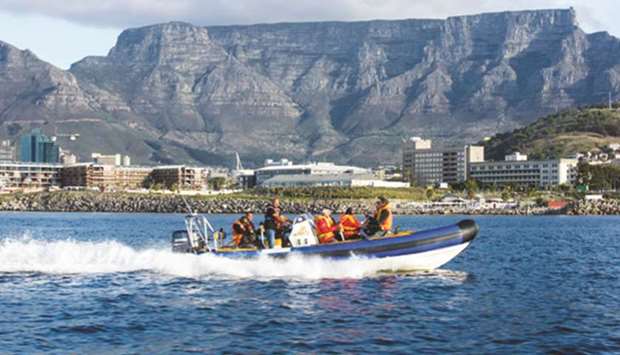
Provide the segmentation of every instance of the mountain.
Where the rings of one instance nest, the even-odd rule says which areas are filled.
[[[585,34],[578,26],[573,9],[494,13],[434,20],[294,23],[202,27],[176,22],[125,30],[107,56],[84,58],[65,72],[39,60],[31,53],[0,44],[0,136],[14,136],[33,126],[42,126],[47,133],[80,132],[80,140],[60,143],[85,157],[92,151],[128,153],[141,163],[197,162],[215,164],[233,161],[231,152],[238,151],[244,160],[259,162],[266,157],[286,157],[298,160],[330,160],[366,165],[398,161],[401,137],[412,135],[428,136],[441,143],[466,143],[523,126],[540,116],[568,107],[606,102],[609,91],[616,97],[620,92],[620,40],[605,33]]]
[[[534,159],[553,159],[565,157],[575,153],[582,153],[592,151],[597,149],[604,150],[608,144],[620,144],[620,112],[617,108],[611,109],[596,107],[572,109],[541,118],[522,128],[506,133],[499,134],[484,142],[486,158],[492,160],[503,160],[505,155],[517,152],[525,153]]]

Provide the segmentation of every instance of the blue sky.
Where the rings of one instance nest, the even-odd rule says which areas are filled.
[[[406,18],[444,18],[458,15],[497,11],[548,8],[567,8],[572,6],[576,9],[580,26],[588,32],[604,30],[620,37],[620,22],[616,18],[620,11],[620,0],[441,0],[237,0],[0,0],[0,39],[23,49],[29,49],[42,59],[64,68],[88,55],[105,55],[114,44],[118,35],[125,28],[175,20],[191,22],[197,25],[239,24],[292,21],[391,19]]]

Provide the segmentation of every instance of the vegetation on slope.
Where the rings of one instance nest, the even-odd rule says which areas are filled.
[[[605,108],[586,108],[582,109],[573,109],[544,117],[525,127],[506,133],[499,134],[484,143],[486,158],[490,160],[503,160],[504,156],[516,151],[528,154],[531,159],[550,159],[564,157],[571,154],[601,149],[611,143],[620,143],[620,112],[615,109],[610,110]]]

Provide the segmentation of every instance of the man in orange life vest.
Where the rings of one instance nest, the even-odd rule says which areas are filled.
[[[364,231],[367,236],[372,236],[377,234],[383,236],[390,232],[392,228],[393,220],[393,216],[391,210],[389,206],[389,200],[381,195],[378,199],[376,206],[376,210],[373,216],[368,218],[364,225]]]
[[[322,244],[335,242],[336,232],[340,230],[340,227],[334,220],[331,216],[331,211],[327,209],[322,210],[322,214],[315,217],[315,223],[318,234],[319,242]]]
[[[234,222],[232,226],[232,236],[233,242],[236,247],[251,247],[255,246],[256,242],[256,236],[255,229],[254,225],[252,221],[254,215],[250,212],[246,212],[244,216]]]
[[[360,230],[361,224],[356,218],[351,207],[349,207],[345,212],[345,214],[340,217],[340,224],[342,231],[342,233],[345,239],[354,239],[359,237]]]

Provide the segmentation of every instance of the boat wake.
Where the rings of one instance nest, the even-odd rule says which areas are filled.
[[[391,274],[403,272],[400,270],[385,270],[367,262],[362,258],[342,260],[328,260],[317,257],[296,256],[280,260],[266,257],[257,259],[232,259],[205,254],[201,255],[171,253],[168,247],[137,249],[117,241],[99,241],[93,242],[69,240],[48,241],[25,238],[0,240],[0,273],[36,272],[58,274],[74,274],[121,273],[143,271],[181,277],[200,278],[206,277],[267,279],[278,278],[291,279],[360,278],[384,275],[386,271]]]

